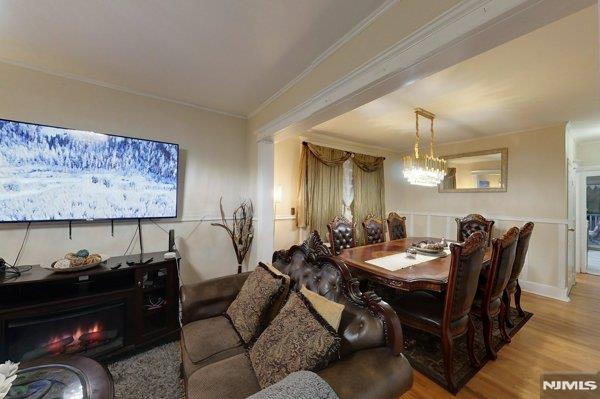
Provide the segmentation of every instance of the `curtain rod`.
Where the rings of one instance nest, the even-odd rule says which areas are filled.
[[[358,153],[353,151],[343,150],[342,150],[332,147],[320,145],[321,147],[325,147],[348,152],[352,154],[368,155],[371,156],[373,155]],[[302,141],[302,145],[313,144],[306,141]],[[377,158],[381,158],[384,160],[387,158],[383,156],[377,156]]]

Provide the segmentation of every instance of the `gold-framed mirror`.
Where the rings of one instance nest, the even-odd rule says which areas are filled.
[[[438,187],[439,193],[452,193],[456,192],[460,193],[471,192],[507,192],[508,152],[507,148],[494,149],[443,156],[441,157],[447,161],[447,172],[443,181]]]

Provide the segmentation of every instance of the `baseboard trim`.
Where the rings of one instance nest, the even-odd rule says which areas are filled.
[[[523,291],[566,302],[570,302],[570,299],[568,295],[568,288],[561,288],[549,285],[533,282],[527,281],[523,281],[519,280],[519,284]]]

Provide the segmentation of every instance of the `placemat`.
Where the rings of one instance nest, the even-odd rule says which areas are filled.
[[[443,255],[426,255],[418,253],[415,258],[408,258],[405,253],[400,253],[383,257],[368,260],[365,262],[385,269],[390,271],[394,271],[425,262],[430,261],[436,258],[448,256],[450,254],[450,250],[446,249]]]

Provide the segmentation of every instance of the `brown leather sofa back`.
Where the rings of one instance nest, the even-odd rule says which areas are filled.
[[[273,266],[282,272],[290,276],[291,282],[290,290],[299,290],[303,285],[312,291],[334,301],[345,305],[344,311],[338,332],[342,338],[341,357],[360,350],[388,345],[396,355],[402,351],[402,333],[400,323],[395,313],[388,304],[382,301],[372,292],[362,293],[358,287],[358,280],[352,277],[345,264],[332,257],[328,248],[324,246],[316,230],[301,246],[292,246],[289,250],[277,251],[273,256]]]

